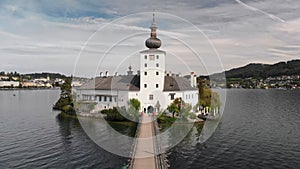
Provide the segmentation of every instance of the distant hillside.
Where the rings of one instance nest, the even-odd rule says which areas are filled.
[[[44,72],[40,73],[35,73],[25,74],[22,76],[28,76],[34,79],[37,78],[46,78],[48,75],[50,78],[51,79],[59,78],[61,79],[65,79],[66,77],[67,76],[57,73],[53,73]]]
[[[256,64],[252,63],[247,65],[243,67],[232,69],[228,71],[225,71],[226,77],[229,78],[248,78],[250,77],[264,79],[268,77],[271,77],[285,75],[300,75],[300,60],[293,60],[291,61],[285,62],[281,62],[274,64]]]

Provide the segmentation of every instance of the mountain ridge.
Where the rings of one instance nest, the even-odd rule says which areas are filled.
[[[300,75],[300,59],[295,59],[297,60],[293,60],[284,62],[280,62],[273,64],[253,63],[251,63],[241,67],[235,68],[225,71],[226,78],[259,78],[264,79],[268,77],[273,77],[285,75]],[[222,74],[221,73],[217,73],[212,75],[211,76]]]

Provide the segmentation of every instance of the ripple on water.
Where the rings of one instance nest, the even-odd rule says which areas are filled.
[[[1,91],[0,100],[0,168],[86,168],[120,168],[128,159],[111,154],[98,147],[94,142],[92,142],[82,129],[78,121],[71,119],[59,119],[53,116],[53,112],[51,112],[51,107],[58,98],[60,91],[50,90],[48,91],[18,91],[17,97],[12,97],[12,91]]]
[[[300,165],[300,122],[300,104],[300,90],[290,91],[278,91],[274,90],[270,91],[262,90],[228,90],[227,100],[222,120],[217,130],[211,138],[204,144],[206,148],[201,145],[192,147],[187,145],[188,141],[184,141],[172,149],[168,153],[168,159],[171,165],[170,168],[249,168],[298,168]],[[193,139],[196,135],[187,137],[186,140]]]

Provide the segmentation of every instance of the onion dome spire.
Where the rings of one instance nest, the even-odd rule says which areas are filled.
[[[157,31],[156,33],[157,28],[155,19],[155,15],[153,12],[153,18],[152,23],[150,29],[151,29],[150,38],[147,39],[145,43],[146,47],[148,47],[150,49],[156,49],[160,47],[161,45],[161,40],[157,38]]]

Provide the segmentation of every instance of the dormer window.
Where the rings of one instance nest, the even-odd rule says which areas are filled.
[[[159,59],[159,55],[156,55],[156,59]]]
[[[169,94],[170,96],[170,100],[174,100],[175,98],[175,93],[171,93]]]
[[[144,55],[144,59],[147,59],[147,55]]]

